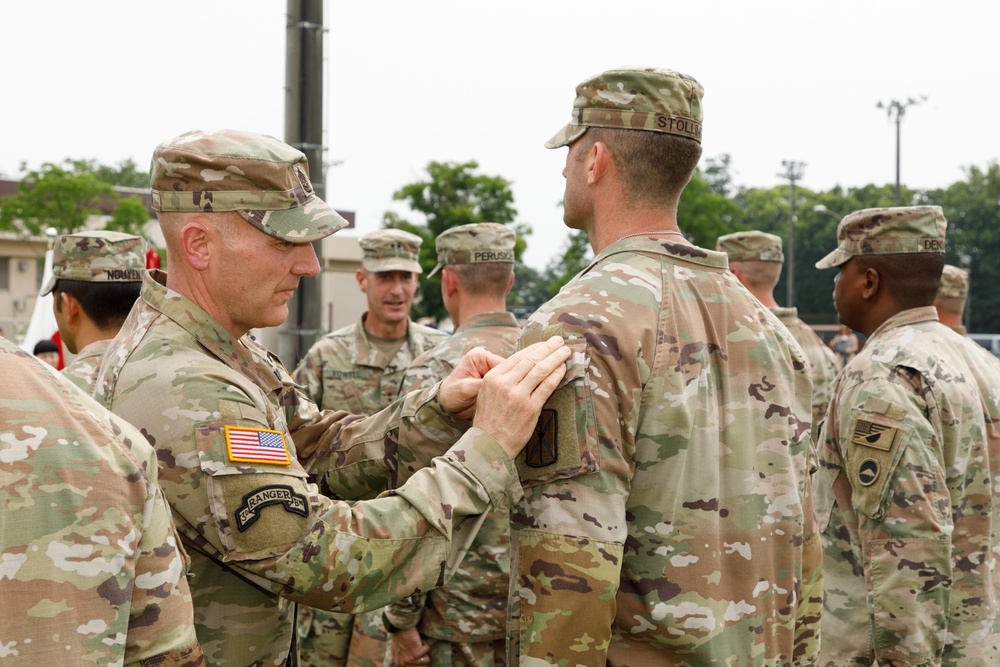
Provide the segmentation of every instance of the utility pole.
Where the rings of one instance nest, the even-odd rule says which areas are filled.
[[[325,31],[322,0],[287,0],[285,141],[305,154],[308,160],[311,182],[317,196],[326,200],[323,130],[323,79]],[[288,303],[289,317],[279,330],[278,355],[289,368],[294,368],[322,332],[321,276],[302,277],[295,295]],[[313,243],[322,270],[323,263],[322,240]]]
[[[900,177],[901,133],[901,120],[905,113],[906,108],[920,103],[927,100],[927,96],[922,96],[919,100],[912,98],[908,98],[904,103],[894,99],[887,104],[880,101],[877,103],[876,108],[885,108],[890,119],[895,115],[896,133],[896,175],[894,195],[894,200],[895,206],[901,206],[901,181]]]
[[[794,307],[794,242],[794,230],[797,219],[796,214],[796,181],[802,178],[806,164],[803,162],[783,160],[782,165],[786,170],[777,176],[788,179],[790,183],[790,220],[789,235],[786,254],[787,258],[786,264],[787,268],[787,289],[786,308]]]

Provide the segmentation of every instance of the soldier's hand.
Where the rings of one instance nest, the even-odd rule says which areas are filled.
[[[428,644],[423,641],[416,628],[399,630],[390,634],[390,648],[393,660],[397,667],[420,667],[427,664],[427,656],[430,649]]]
[[[477,398],[483,377],[494,367],[503,361],[502,357],[491,353],[480,347],[475,347],[467,352],[452,372],[443,380],[439,389],[439,401],[444,409],[464,419],[471,419],[475,411]]]
[[[485,375],[480,388],[473,425],[491,434],[513,459],[521,451],[535,427],[542,408],[567,371],[564,362],[572,355],[563,338],[555,336],[545,341],[531,345],[499,363]]]

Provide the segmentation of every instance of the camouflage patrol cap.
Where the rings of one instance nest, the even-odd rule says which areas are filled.
[[[679,135],[701,143],[703,114],[701,100],[704,92],[702,87],[693,77],[671,70],[652,68],[637,68],[619,67],[591,77],[577,86],[571,121],[559,131],[544,145],[549,149],[569,145],[578,138],[590,127],[600,127],[651,131]]]
[[[140,282],[145,269],[146,242],[141,237],[114,231],[101,230],[74,233],[59,236],[53,246],[53,273],[42,289],[42,296],[49,294],[55,287],[57,280],[70,280],[101,283]]]
[[[433,278],[445,265],[485,263],[514,263],[514,248],[517,236],[514,230],[503,224],[489,222],[457,226],[444,231],[436,238],[437,264],[428,276]]]
[[[968,293],[969,281],[969,276],[968,271],[955,266],[946,264],[943,268],[940,287],[938,293],[940,297],[950,298],[965,299]]]
[[[376,272],[401,271],[422,273],[422,269],[419,263],[419,251],[423,241],[420,236],[398,229],[385,229],[363,235],[359,240],[362,251],[362,265],[365,270]]]
[[[780,237],[775,235],[758,231],[747,231],[728,234],[717,238],[716,250],[727,254],[730,262],[755,261],[783,263],[782,241]]]
[[[910,207],[875,208],[856,211],[843,218],[837,227],[838,248],[816,263],[816,268],[822,269],[836,267],[859,255],[876,255],[922,253],[944,253],[947,222],[940,206],[914,206]]]
[[[153,153],[150,172],[153,210],[165,212],[216,212],[235,211],[254,226],[272,237],[295,243],[309,242],[329,236],[348,224],[335,210],[315,195],[308,174],[308,163],[304,154],[272,136],[234,130],[204,131],[196,130],[181,135],[159,145]]]

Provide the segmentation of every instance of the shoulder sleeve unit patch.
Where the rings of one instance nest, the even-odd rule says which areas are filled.
[[[850,430],[846,466],[849,481],[852,487],[852,502],[856,510],[873,519],[880,520],[890,499],[894,474],[906,442],[908,430],[900,422],[886,423],[880,420],[884,416],[863,413],[855,416]]]
[[[278,431],[232,426],[226,425],[225,430],[227,450],[230,461],[239,462],[264,463],[278,465],[290,465],[290,459],[283,433]]]

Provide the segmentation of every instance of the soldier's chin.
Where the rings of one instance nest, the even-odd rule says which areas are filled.
[[[262,318],[265,322],[261,324],[256,328],[262,328],[278,326],[284,323],[288,317],[289,311],[286,303],[274,308],[272,312],[268,313],[266,317]]]

